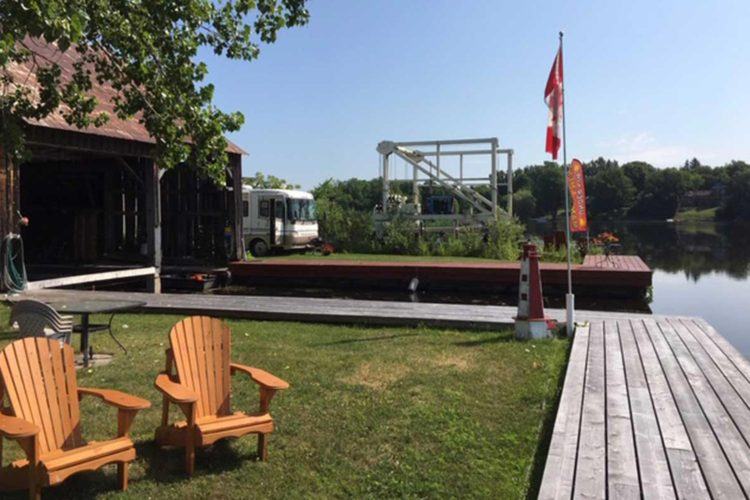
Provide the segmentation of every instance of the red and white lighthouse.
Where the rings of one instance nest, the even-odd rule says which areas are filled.
[[[535,244],[525,243],[523,249],[520,272],[518,307],[518,313],[515,319],[515,330],[516,338],[523,339],[535,339],[551,337],[552,321],[544,317],[542,286],[539,264],[539,256]]]

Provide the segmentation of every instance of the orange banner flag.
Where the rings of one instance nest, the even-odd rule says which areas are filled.
[[[574,158],[569,167],[568,176],[568,187],[570,191],[571,200],[570,227],[570,232],[584,232],[588,230],[585,182],[582,162]]]

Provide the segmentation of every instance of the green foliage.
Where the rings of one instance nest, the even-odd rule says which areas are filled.
[[[257,189],[300,189],[300,184],[293,184],[284,179],[271,175],[266,176],[261,172],[257,172],[253,177],[243,177],[242,180],[243,184],[251,186]]]
[[[322,239],[333,244],[337,251],[358,252],[367,252],[372,251],[374,243],[374,229],[370,212],[360,212],[349,208],[345,208],[326,197],[317,200],[317,207],[319,234]]]
[[[629,178],[636,192],[642,192],[645,187],[647,177],[656,169],[653,166],[645,162],[637,161],[627,163],[622,166],[623,173]]]
[[[637,216],[664,219],[674,217],[679,207],[681,198],[686,190],[687,180],[685,176],[679,169],[673,168],[656,169],[647,176],[644,189],[639,195],[630,213]]]
[[[312,192],[316,200],[330,200],[342,207],[361,212],[366,212],[370,213],[373,209],[382,199],[382,181],[378,179],[365,180],[353,178],[345,181],[339,181],[332,179],[328,179],[315,188]]]
[[[619,167],[602,168],[587,180],[586,188],[588,199],[588,206],[592,213],[602,216],[615,216],[624,213],[632,204],[635,198],[635,189],[629,177]]]
[[[414,222],[406,219],[397,218],[386,226],[383,236],[373,250],[379,253],[406,255],[453,257],[471,257],[504,260],[517,260],[524,237],[525,227],[515,220],[503,219],[493,222],[483,228],[465,228],[449,233],[426,233],[419,235]]]
[[[750,165],[743,162],[732,162],[726,167],[731,173],[726,188],[726,195],[723,203],[718,213],[720,217],[733,220],[742,220],[746,221],[750,219]]]
[[[519,188],[524,187],[524,183],[528,185],[536,201],[536,206],[539,214],[548,215],[554,219],[556,219],[558,211],[564,207],[564,175],[563,168],[558,164],[546,161],[544,165],[531,166],[524,169],[523,174],[526,179],[522,180]]]
[[[534,217],[536,210],[536,200],[530,189],[525,188],[519,191],[518,191],[513,194],[513,209],[514,215],[524,222]]]
[[[0,123],[2,146],[16,157],[24,156],[22,124],[29,119],[39,119],[58,112],[69,124],[82,128],[104,124],[109,116],[94,113],[97,102],[91,93],[92,86],[108,84],[117,92],[113,110],[120,119],[138,119],[156,140],[156,162],[168,168],[187,161],[217,179],[223,178],[227,161],[225,132],[237,131],[245,118],[239,113],[225,113],[212,104],[214,86],[204,82],[208,67],[196,57],[200,49],[208,49],[221,56],[249,61],[258,57],[261,43],[272,43],[282,28],[306,24],[309,16],[303,0],[229,0],[219,3],[202,0],[152,2],[143,0],[123,1],[99,0],[40,0],[28,2],[6,1],[0,10],[0,83],[6,90],[0,98]],[[8,68],[21,63],[35,74],[40,85],[38,96],[21,81],[15,81]],[[76,60],[74,75],[65,79],[57,62],[61,52],[68,51]],[[49,58],[35,47],[43,39],[54,51]]]

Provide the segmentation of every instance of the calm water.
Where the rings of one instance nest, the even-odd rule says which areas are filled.
[[[620,253],[640,255],[654,271],[653,300],[650,304],[651,311],[658,314],[679,314],[703,317],[748,358],[750,355],[750,324],[748,316],[750,309],[750,225],[705,223],[694,224],[647,223],[597,224],[592,234],[605,230],[612,231],[621,238],[622,248]]]

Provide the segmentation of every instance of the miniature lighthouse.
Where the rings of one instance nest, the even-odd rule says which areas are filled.
[[[515,319],[515,333],[517,339],[537,339],[550,337],[551,321],[544,317],[541,276],[539,266],[539,257],[535,245],[526,242],[523,247],[523,252],[520,271],[518,313]]]

